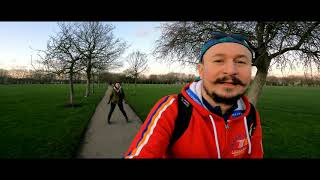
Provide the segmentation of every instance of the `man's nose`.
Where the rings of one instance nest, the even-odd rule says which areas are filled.
[[[224,68],[223,70],[224,74],[233,75],[238,74],[238,69],[235,63],[233,62],[227,62],[229,63],[225,63]]]

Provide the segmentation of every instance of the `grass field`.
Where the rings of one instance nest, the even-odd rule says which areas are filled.
[[[87,98],[84,97],[85,89],[85,85],[75,85],[75,96],[74,101],[81,106],[75,108],[65,107],[69,100],[68,91],[69,85],[40,85],[0,85],[0,146],[0,158],[72,158],[76,152],[86,127],[94,112],[97,105],[103,96],[106,89],[106,85],[95,86],[95,94]]]
[[[180,91],[181,87],[181,85],[171,85],[163,84],[159,85],[147,84],[138,84],[136,88],[132,85],[128,85],[124,84],[123,88],[125,91],[126,98],[129,102],[130,106],[134,109],[143,122],[144,121],[152,107],[159,99],[165,95],[172,94],[174,94]]]
[[[320,101],[320,88],[302,87],[264,87],[262,96],[259,100],[257,107],[260,113],[263,132],[263,143],[265,155],[265,158],[320,158]],[[135,89],[133,85],[125,85],[124,87],[128,101],[139,116],[144,120],[155,103],[162,97],[169,94],[178,93],[183,85],[139,85]]]

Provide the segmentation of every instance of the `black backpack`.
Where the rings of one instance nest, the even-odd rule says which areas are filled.
[[[175,121],[175,127],[170,141],[169,146],[170,147],[179,139],[188,127],[191,117],[193,107],[191,103],[180,93],[178,95],[178,115],[176,120]],[[251,108],[249,113],[247,117],[247,121],[248,129],[250,137],[251,137],[252,133],[256,126],[256,112],[254,106],[250,103]]]

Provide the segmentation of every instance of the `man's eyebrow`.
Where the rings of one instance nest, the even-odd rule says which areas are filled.
[[[242,57],[247,58],[251,58],[244,54],[240,54],[235,57],[236,58],[244,58]]]
[[[214,54],[210,57],[218,57],[216,56],[220,57],[223,57],[227,55],[220,53],[216,54]]]
[[[227,55],[220,53],[216,54],[214,54],[210,57],[224,57]],[[243,58],[241,57],[249,58],[247,55],[243,54],[238,54],[240,55],[236,55],[235,58]]]

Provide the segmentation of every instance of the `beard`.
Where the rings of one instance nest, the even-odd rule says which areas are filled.
[[[237,94],[231,97],[225,97],[221,96],[214,92],[210,92],[208,88],[206,87],[204,83],[203,82],[203,87],[206,93],[211,99],[217,103],[221,103],[227,105],[232,105],[236,103],[246,92],[248,90],[246,90],[242,93]],[[213,82],[210,83],[217,84],[222,84],[226,81],[230,79],[232,80],[232,84],[237,85],[244,86],[245,88],[246,84],[242,82],[242,81],[237,78],[233,76],[232,76],[229,78],[225,76],[226,77],[219,78]],[[231,91],[231,90],[227,88],[226,91]]]

